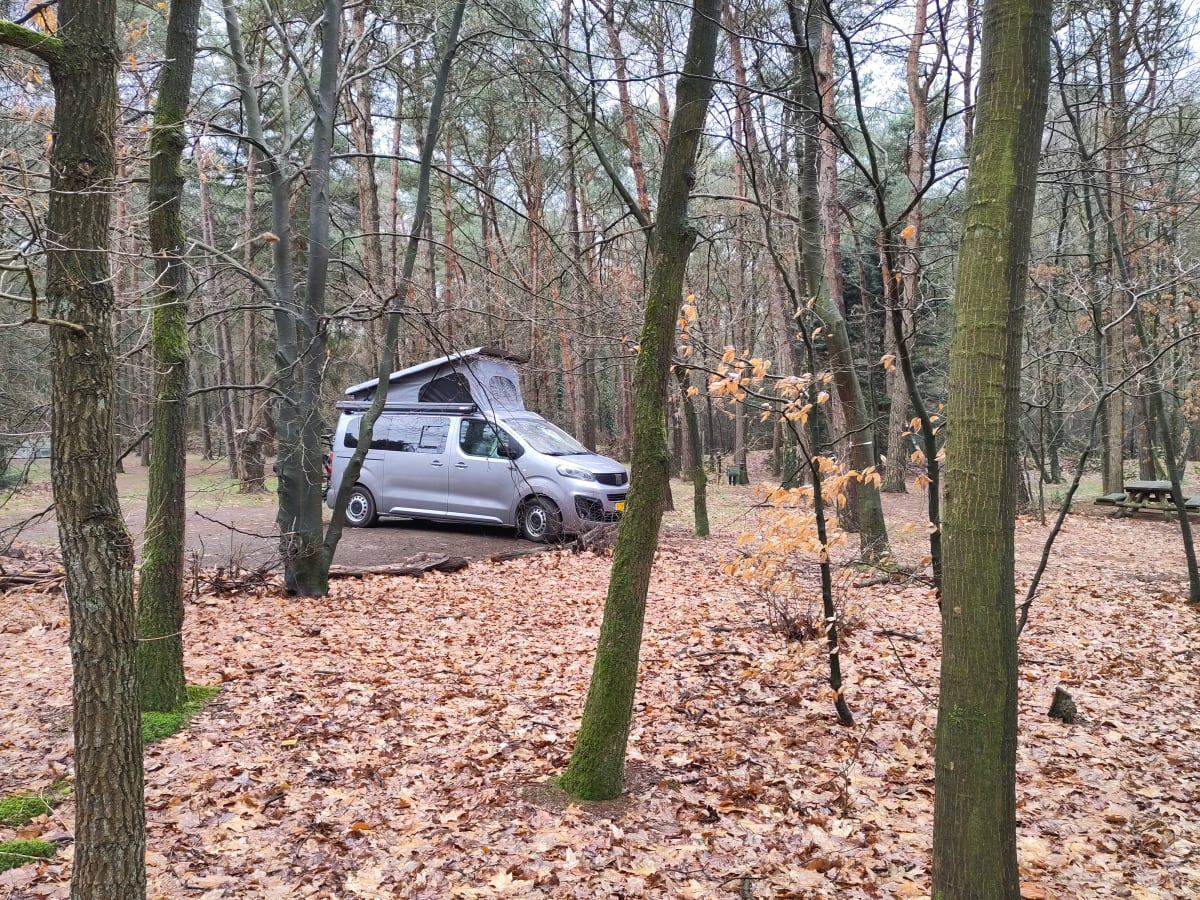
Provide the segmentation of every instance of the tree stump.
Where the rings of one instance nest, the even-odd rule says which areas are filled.
[[[256,427],[248,429],[240,429],[235,433],[238,441],[239,493],[261,493],[266,491],[265,482],[265,464],[264,447],[269,436],[265,429]]]
[[[1077,714],[1077,707],[1071,695],[1061,687],[1057,687],[1048,714],[1050,718],[1059,720],[1066,724],[1074,724]]]

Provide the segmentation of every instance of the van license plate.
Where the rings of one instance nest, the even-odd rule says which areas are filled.
[[[615,504],[615,510],[622,513],[625,509],[625,501],[617,501]]]

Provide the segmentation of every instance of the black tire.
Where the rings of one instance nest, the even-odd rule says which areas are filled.
[[[519,517],[519,528],[522,534],[527,540],[537,543],[555,543],[562,537],[562,518],[558,507],[551,501],[542,497],[532,497],[522,505]]]
[[[369,491],[361,485],[356,485],[350,493],[345,515],[345,521],[348,526],[357,528],[368,527],[374,524],[377,518],[377,513],[374,500]]]

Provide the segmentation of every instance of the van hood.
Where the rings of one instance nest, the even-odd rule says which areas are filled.
[[[596,474],[628,474],[626,467],[620,463],[607,457],[593,453],[588,454],[568,455],[555,458],[562,463],[579,467]]]
[[[549,457],[561,467],[575,468],[590,473],[599,484],[609,487],[626,488],[630,482],[628,471],[621,463],[601,455],[593,453]]]

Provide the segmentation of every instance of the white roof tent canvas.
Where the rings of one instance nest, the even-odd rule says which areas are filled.
[[[449,355],[392,373],[387,386],[387,401],[388,405],[453,404],[473,404],[484,410],[496,409],[510,411],[525,409],[521,393],[519,375],[513,363],[525,360],[490,348],[478,347],[473,349]],[[351,401],[369,401],[374,398],[378,385],[378,378],[349,387],[345,393]]]

